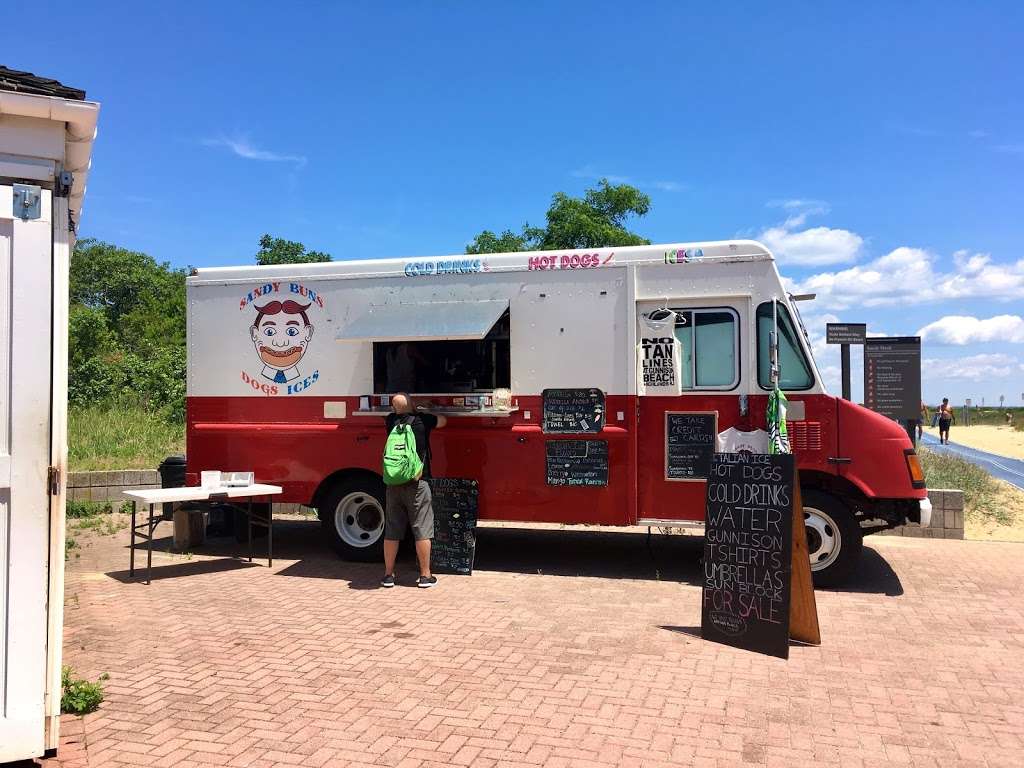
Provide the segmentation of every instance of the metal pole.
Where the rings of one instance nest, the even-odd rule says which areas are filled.
[[[842,382],[842,397],[849,401],[852,399],[851,392],[850,354],[850,344],[841,344],[841,360]]]
[[[136,519],[137,501],[132,500],[131,527],[130,554],[130,567],[129,576],[134,577],[135,542],[136,532]]]
[[[252,519],[252,499],[250,495],[247,502],[247,528],[248,534],[249,554],[248,561],[252,563],[253,555]]]
[[[148,529],[147,552],[147,585],[151,584],[152,554],[152,546],[154,527],[153,516],[154,504],[150,502],[149,507]]]

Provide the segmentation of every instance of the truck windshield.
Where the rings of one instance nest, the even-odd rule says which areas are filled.
[[[799,343],[799,333],[785,305],[777,303],[779,340],[780,390],[803,390],[811,388],[814,383],[811,367]],[[770,360],[770,335],[773,329],[773,302],[766,302],[759,305],[757,311],[757,333],[758,377],[759,385],[765,389],[771,389]]]

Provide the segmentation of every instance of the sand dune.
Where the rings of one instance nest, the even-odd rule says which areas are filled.
[[[1024,433],[1005,426],[979,425],[964,427],[954,424],[950,431],[950,438],[951,442],[994,453],[1019,459],[1024,459]],[[925,431],[938,438],[938,429],[926,427]]]

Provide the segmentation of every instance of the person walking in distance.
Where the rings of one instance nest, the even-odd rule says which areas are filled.
[[[943,399],[938,411],[938,422],[940,438],[940,444],[948,444],[949,440],[949,432],[951,424],[955,421],[955,415],[952,407],[950,407],[948,397]]]
[[[445,427],[446,418],[415,409],[408,395],[400,392],[391,398],[393,412],[388,415],[386,421],[387,440],[384,458],[384,478],[386,486],[386,499],[384,545],[385,574],[381,581],[381,587],[389,588],[395,585],[395,564],[400,543],[408,527],[412,528],[420,574],[416,585],[421,588],[433,587],[437,582],[430,569],[431,542],[434,532],[434,521],[431,490],[427,481],[430,476],[430,435],[433,429]]]

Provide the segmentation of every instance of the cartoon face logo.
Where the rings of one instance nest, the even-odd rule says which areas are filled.
[[[275,300],[261,306],[254,305],[258,315],[250,328],[251,337],[260,360],[265,364],[261,375],[274,382],[281,384],[293,381],[301,375],[296,366],[304,355],[315,328],[309,321],[306,311],[311,305],[298,303],[292,300],[279,301]]]

